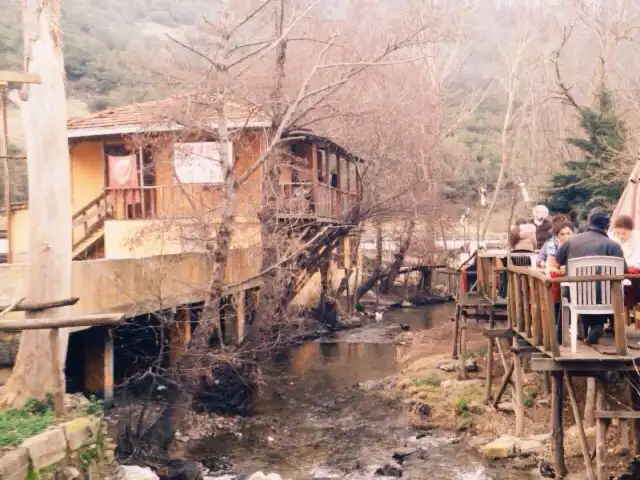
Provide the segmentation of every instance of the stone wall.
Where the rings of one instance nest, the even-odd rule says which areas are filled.
[[[115,445],[106,435],[106,428],[101,417],[89,416],[75,419],[48,429],[43,432],[28,439],[15,449],[0,456],[0,480],[46,480],[55,478],[100,480],[109,477],[114,469],[114,453]]]

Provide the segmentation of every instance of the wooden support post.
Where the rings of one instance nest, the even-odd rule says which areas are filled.
[[[547,396],[551,394],[551,381],[549,372],[543,372],[543,384],[544,392]]]
[[[489,404],[491,397],[492,384],[493,370],[493,340],[490,336],[487,340],[487,356],[486,379],[486,384],[484,404]]]
[[[462,321],[460,328],[460,339],[461,343],[460,347],[459,366],[459,375],[461,379],[467,379],[466,363],[467,355],[467,320],[465,317]]]
[[[489,337],[487,339],[487,356],[486,379],[485,404],[489,404],[491,397],[492,382],[493,372],[493,338]],[[495,327],[494,313],[494,309],[491,307],[490,313],[489,324],[489,328],[492,329]]]
[[[552,386],[552,447],[554,463],[554,467],[558,475],[562,476],[566,475],[567,471],[564,452],[564,435],[562,419],[563,387],[563,372],[552,372],[551,376]]]
[[[633,410],[636,411],[640,410],[640,393],[638,389],[640,388],[640,384],[637,379],[636,375],[629,375],[629,379],[631,382],[630,394],[631,398],[631,405]],[[640,418],[635,418],[633,421],[634,452],[635,456],[640,455]]]
[[[509,281],[510,293],[514,295],[515,301],[514,309],[516,323],[515,326],[518,332],[523,333],[525,330],[525,323],[523,303],[523,299],[519,275],[517,274],[511,274]]]
[[[242,342],[246,333],[245,330],[246,315],[245,308],[245,300],[246,294],[244,289],[237,294],[235,299],[237,318],[237,342],[238,344]]]
[[[577,401],[571,377],[566,371],[565,373],[565,378],[572,408],[576,424],[578,430],[580,443],[587,471],[587,476],[588,480],[596,480],[595,474],[588,445],[579,407]]]
[[[168,327],[167,331],[168,335],[168,345],[169,365],[173,367],[184,352],[191,337],[191,329],[189,311],[185,308],[179,308],[167,315],[167,319]]]
[[[606,419],[602,418],[598,418],[596,428],[596,476],[597,480],[607,480],[606,451],[607,453],[606,440],[606,434],[607,428]],[[598,378],[596,382],[596,408],[600,411],[605,411],[605,406],[604,396],[605,388],[602,379]]]
[[[113,338],[111,329],[104,326],[97,326],[75,334],[83,335],[85,365],[84,369],[85,373],[84,384],[85,390],[102,397],[107,407],[112,405],[114,397],[114,383],[113,379],[114,371],[114,361]]]
[[[524,434],[525,419],[524,418],[524,394],[522,361],[521,354],[514,352],[514,362],[513,360],[514,367],[515,389],[514,405],[516,420],[516,424],[515,433],[517,437],[522,437]],[[517,341],[515,337],[513,340],[515,346],[517,346]]]
[[[631,443],[630,434],[631,421],[629,419],[621,418],[619,422],[620,436],[620,446],[619,455],[624,456],[628,455],[630,451],[630,447]],[[624,388],[624,397],[627,403],[631,406],[633,405],[631,399],[631,388],[628,383]]]
[[[461,313],[461,306],[457,302],[456,307],[453,330],[454,329],[453,335],[452,358],[457,360],[458,356],[458,343],[460,323]]]
[[[525,332],[526,338],[532,338],[532,309],[531,290],[529,282],[529,277],[525,275],[521,276],[520,288],[522,292],[524,311]]]
[[[614,311],[614,338],[617,354],[621,356],[626,356],[628,353],[626,337],[626,320],[624,316],[623,288],[621,280],[614,281],[611,281],[611,298]]]
[[[65,386],[63,381],[64,373],[63,369],[61,368],[60,347],[60,335],[59,328],[52,328],[49,332],[51,355],[51,364],[54,372],[53,385],[54,388],[53,395],[54,410],[56,417],[60,418],[64,416],[65,412],[64,402]]]
[[[594,377],[587,377],[587,388],[585,398],[585,403],[584,420],[585,426],[590,427],[594,426],[596,421],[594,415],[596,400],[596,381]]]

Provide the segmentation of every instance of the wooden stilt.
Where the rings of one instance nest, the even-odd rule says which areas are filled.
[[[460,326],[461,308],[459,302],[456,306],[456,310],[454,320],[453,344],[452,351],[452,358],[457,360],[458,356],[458,352],[459,330]]]
[[[503,379],[497,394],[493,401],[493,407],[496,409],[504,393],[512,375],[514,371],[514,363],[511,363],[503,378]]]
[[[587,377],[587,388],[585,400],[584,422],[586,427],[591,427],[595,425],[595,417],[594,415],[596,399],[596,380],[592,377]]]
[[[607,427],[606,420],[598,417],[596,425],[596,476],[597,480],[607,480],[606,451],[606,433]],[[600,411],[605,411],[604,390],[605,392],[604,385],[601,379],[597,379],[596,384],[596,408]]]
[[[565,378],[571,404],[573,411],[576,424],[578,430],[580,443],[586,467],[588,480],[596,480],[595,472],[593,466],[590,455],[589,447],[587,441],[583,423],[582,421],[580,409],[578,405],[571,377],[566,371],[565,374]]]
[[[552,447],[555,471],[558,475],[562,476],[566,475],[567,471],[564,452],[564,435],[562,419],[563,377],[563,372],[552,372],[551,376],[552,398]]]
[[[493,339],[489,337],[487,340],[487,356],[486,379],[486,384],[484,404],[489,404],[491,397],[492,384],[493,370]]]
[[[640,386],[637,380],[635,375],[629,375],[629,379],[631,382],[630,391],[631,401],[631,405],[634,411],[640,410],[640,391],[638,390]],[[640,419],[637,418],[633,420],[634,453],[636,455],[640,455]]]
[[[514,352],[514,358],[513,362],[514,368],[515,388],[514,405],[516,420],[516,424],[515,433],[518,438],[524,435],[524,427],[525,423],[524,414],[524,395],[522,359],[520,354]],[[514,346],[517,346],[517,339],[513,339]]]
[[[467,379],[466,363],[467,355],[467,320],[465,317],[462,321],[460,328],[460,333],[461,343],[460,347],[459,368],[459,375],[461,379]]]
[[[543,375],[543,386],[545,395],[547,396],[551,394],[551,381],[549,372],[544,372]]]
[[[624,456],[628,455],[630,451],[631,441],[630,436],[631,420],[623,418],[621,418],[619,423],[620,435],[620,448],[619,452],[620,456]],[[624,397],[627,403],[631,406],[633,405],[631,397],[631,386],[627,384],[624,391]]]

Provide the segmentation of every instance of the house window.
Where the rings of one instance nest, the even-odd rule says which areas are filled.
[[[219,143],[215,142],[192,142],[188,143],[178,143],[174,144],[174,159],[175,183],[194,184],[219,184],[224,181],[222,165],[220,160]],[[233,159],[232,152],[231,143],[229,143],[229,157]]]

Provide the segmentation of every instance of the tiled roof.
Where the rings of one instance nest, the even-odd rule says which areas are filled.
[[[185,94],[161,100],[132,104],[105,110],[84,116],[71,118],[68,122],[69,131],[89,129],[114,129],[120,127],[137,127],[142,128],[152,126],[167,126],[192,125],[205,122],[210,126],[216,122],[217,114],[212,97],[201,94]],[[268,118],[263,112],[253,111],[238,104],[228,104],[228,117],[230,122],[234,123],[257,122],[269,122]]]

